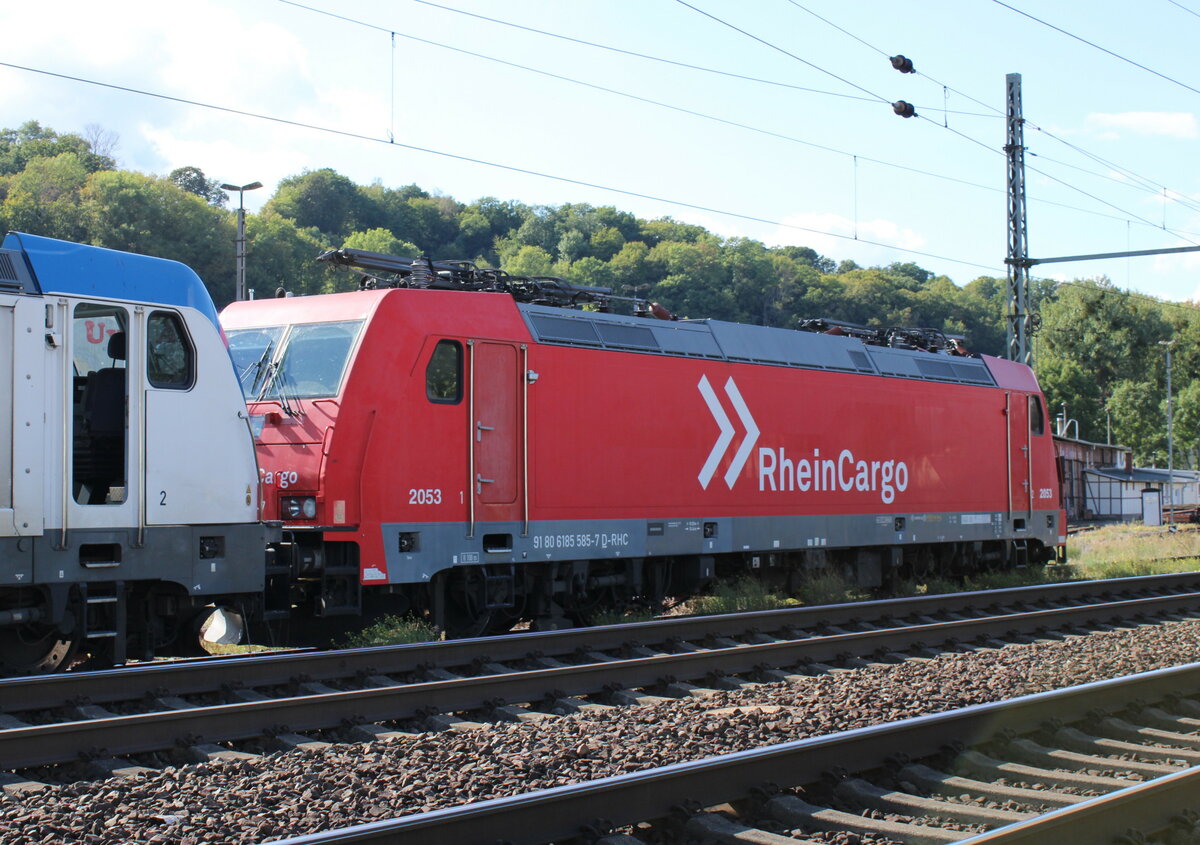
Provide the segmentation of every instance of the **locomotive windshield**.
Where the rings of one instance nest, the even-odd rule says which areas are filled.
[[[230,349],[246,400],[276,399],[280,400],[331,397],[339,392],[349,356],[363,321],[336,322],[239,329],[227,331]]]

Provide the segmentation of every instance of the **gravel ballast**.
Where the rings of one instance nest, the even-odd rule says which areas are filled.
[[[1200,660],[1200,621],[1185,621],[938,657],[808,677],[794,683],[774,683],[657,704],[588,712],[536,722],[500,723],[479,731],[427,733],[368,744],[342,744],[322,751],[281,753],[257,759],[186,766],[128,778],[61,786],[0,802],[0,843],[211,843],[258,842],[546,788],[977,704]]]

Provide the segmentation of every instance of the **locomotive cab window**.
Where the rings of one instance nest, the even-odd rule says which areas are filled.
[[[1029,396],[1029,422],[1031,434],[1040,435],[1044,434],[1045,426],[1044,416],[1040,398],[1036,396]]]
[[[458,403],[462,397],[462,345],[456,341],[444,339],[438,342],[430,358],[426,371],[426,379],[427,397],[431,402],[451,404]]]
[[[128,314],[124,308],[98,303],[80,303],[73,311],[71,348],[74,374],[72,412],[72,487],[75,501],[83,505],[121,504],[126,498],[127,431],[128,419],[127,340]]]
[[[226,334],[245,397],[250,401],[304,399],[334,397],[340,392],[350,356],[356,344],[362,324],[361,320],[321,323],[303,323],[294,325],[232,330]]]
[[[147,322],[147,377],[150,384],[157,388],[185,390],[191,387],[193,382],[194,354],[181,318],[176,314],[158,311],[151,314]]]

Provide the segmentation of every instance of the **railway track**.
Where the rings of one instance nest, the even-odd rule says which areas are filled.
[[[722,616],[678,618],[618,626],[336,652],[306,652],[197,663],[155,665],[102,672],[0,681],[0,769],[27,773],[5,777],[9,792],[35,787],[34,767],[67,766],[62,772],[38,772],[53,781],[138,772],[132,755],[169,754],[171,762],[241,756],[234,743],[265,738],[281,747],[317,747],[334,737],[385,737],[406,719],[447,728],[470,718],[534,719],[547,713],[653,700],[650,693],[680,696],[700,687],[735,687],[751,680],[774,680],[877,660],[894,662],[971,642],[998,644],[1061,630],[1196,613],[1200,608],[1200,575],[1187,574],[1056,585]]]
[[[647,841],[689,841],[775,845],[844,841],[917,845],[1037,845],[1186,842],[1200,840],[1200,821],[1192,809],[1200,802],[1200,663],[1127,677],[563,787],[283,840],[286,845],[343,845],[347,843],[506,842],[515,845],[574,842],[633,845]],[[856,835],[857,839],[828,839],[838,833]]]

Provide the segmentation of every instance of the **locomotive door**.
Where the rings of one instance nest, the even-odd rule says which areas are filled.
[[[1009,475],[1010,482],[1009,497],[1009,513],[1026,513],[1031,519],[1033,490],[1031,472],[1032,465],[1030,415],[1029,411],[1030,397],[1024,394],[1006,393],[1008,429]]]
[[[518,391],[519,359],[517,347],[510,344],[476,341],[471,344],[471,441],[473,473],[472,486],[474,500],[482,505],[507,505],[516,502],[519,485],[519,396]]]
[[[63,528],[111,528],[140,526],[140,451],[137,447],[141,433],[140,394],[136,388],[140,369],[135,365],[142,348],[140,333],[143,315],[140,308],[129,309],[115,304],[83,301],[69,306],[67,359],[63,360],[63,381],[67,386],[66,417],[65,462],[70,469]]]

